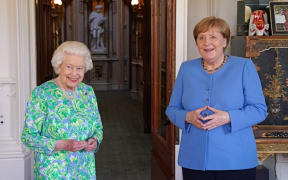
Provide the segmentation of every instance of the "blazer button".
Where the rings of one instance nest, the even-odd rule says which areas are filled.
[[[208,103],[209,101],[208,97],[205,101]]]
[[[211,91],[210,90],[209,86],[208,88],[206,88],[207,91]]]

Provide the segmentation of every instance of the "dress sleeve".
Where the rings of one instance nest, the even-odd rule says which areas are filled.
[[[244,102],[244,106],[240,109],[228,111],[229,115],[230,115],[231,123],[230,129],[232,133],[239,130],[255,125],[258,123],[262,122],[266,118],[267,114],[267,107],[265,101],[259,76],[253,63],[251,60],[247,60],[243,71],[243,84]]]
[[[175,82],[171,97],[170,96],[170,101],[168,106],[166,110],[166,114],[172,123],[185,132],[189,131],[191,124],[185,123],[186,115],[188,111],[186,109],[185,111],[182,104],[183,88],[183,82],[184,84],[183,77],[183,63],[181,66]]]
[[[23,143],[32,150],[38,152],[46,154],[50,154],[53,152],[56,142],[56,140],[48,137],[43,136],[41,132],[42,132],[43,123],[46,119],[47,115],[47,105],[37,89],[35,89],[32,93],[26,107],[25,120],[24,127],[22,132],[22,136],[21,138]]]
[[[95,117],[96,117],[95,119],[96,123],[96,127],[92,137],[96,139],[97,139],[97,147],[95,151],[96,152],[97,152],[103,139],[103,128],[100,115],[99,111],[98,106],[97,100],[94,92],[92,88],[91,88],[89,92],[91,97],[92,97],[92,101],[96,115]]]

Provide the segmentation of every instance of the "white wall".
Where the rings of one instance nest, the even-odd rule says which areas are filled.
[[[205,17],[210,16],[214,16],[222,18],[230,25],[231,33],[232,36],[236,35],[237,19],[237,0],[195,0],[191,1],[189,1],[188,6],[188,29],[188,33],[187,38],[188,36],[188,42],[187,46],[188,50],[188,54],[187,55],[188,59],[191,59],[199,57],[199,55],[194,39],[193,34],[193,30],[195,26],[199,21]],[[228,54],[230,51],[230,47],[228,47],[226,51]]]
[[[188,0],[183,0],[179,1],[180,0],[176,1],[176,74],[177,74],[180,67],[181,63],[187,59],[187,40],[188,42],[187,35],[187,28],[188,8]],[[178,161],[179,145],[175,145],[175,179],[178,180],[182,180],[182,170],[180,166],[178,166]],[[181,132],[180,130],[180,134],[181,136]]]
[[[1,56],[0,61],[0,115],[0,169],[1,179],[31,179],[31,154],[27,149],[22,146],[20,139],[24,118],[25,105],[30,94],[32,85],[35,84],[35,38],[34,11],[34,0],[1,0],[0,13],[0,34],[1,38],[0,45],[0,52]]]
[[[176,2],[176,66],[176,72],[178,72],[180,66],[183,61],[199,57],[199,54],[194,40],[193,33],[194,26],[203,18],[211,15],[225,19],[230,26],[232,36],[236,36],[237,18],[237,0],[181,0]],[[275,157],[270,157],[263,162],[263,165],[269,169],[269,180],[276,180],[276,174],[279,180],[286,180],[288,176],[288,156],[283,154],[279,154]],[[175,170],[175,180],[182,180],[182,175],[181,168],[178,166],[177,161],[178,153],[179,149],[179,145],[176,145],[175,150],[176,155]],[[230,47],[229,45],[225,53],[230,54]]]

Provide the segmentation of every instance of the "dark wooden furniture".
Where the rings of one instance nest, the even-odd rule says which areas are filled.
[[[231,55],[246,57],[252,59],[255,65],[261,80],[263,90],[268,108],[269,114],[265,121],[254,127],[254,132],[256,140],[258,153],[258,158],[260,162],[264,160],[272,154],[279,153],[288,153],[288,101],[287,97],[288,93],[288,63],[287,59],[288,51],[288,36],[236,36],[231,38]]]

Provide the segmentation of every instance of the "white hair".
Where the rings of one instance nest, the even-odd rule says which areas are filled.
[[[61,65],[68,55],[76,55],[82,57],[83,57],[85,64],[85,72],[92,69],[93,67],[93,65],[90,52],[86,45],[84,43],[76,41],[68,41],[64,42],[54,51],[53,56],[51,62],[52,65],[56,74],[59,74],[58,69],[60,65]]]

